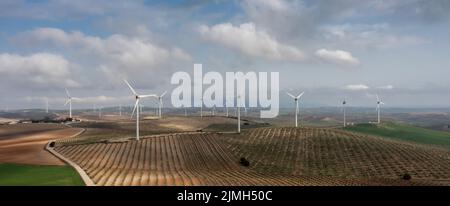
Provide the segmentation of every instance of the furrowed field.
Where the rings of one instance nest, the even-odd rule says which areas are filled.
[[[149,136],[137,141],[125,138],[115,140],[90,143],[73,140],[58,141],[54,149],[80,165],[97,185],[413,185],[448,184],[450,177],[450,149],[359,134],[336,129],[314,128],[256,128],[245,130],[242,134],[207,132],[190,132]],[[238,164],[241,157],[245,158],[251,163],[248,167]],[[408,181],[400,179],[405,174],[412,175],[412,180]]]

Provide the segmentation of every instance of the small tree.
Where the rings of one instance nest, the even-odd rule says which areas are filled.
[[[412,179],[411,175],[407,174],[409,173],[404,173],[406,174],[403,174],[402,179],[405,180],[411,180]]]
[[[240,159],[240,164],[246,167],[248,167],[250,164],[248,160],[246,158],[242,157]]]

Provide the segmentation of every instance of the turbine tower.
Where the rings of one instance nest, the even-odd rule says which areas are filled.
[[[201,110],[200,115],[202,119],[203,117],[203,98],[201,98]]]
[[[162,118],[162,111],[163,103],[162,98],[167,92],[168,91],[164,91],[160,96],[157,96],[159,105],[159,118]]]
[[[67,96],[67,100],[65,104],[64,103],[65,107],[68,103],[69,105],[69,118],[72,118],[72,101],[73,97],[72,97],[67,89],[67,88],[65,89]]]
[[[343,118],[343,124],[345,128],[346,126],[346,107],[345,107],[347,103],[345,99],[344,100],[342,103]]]
[[[238,133],[242,132],[241,131],[240,116],[240,103],[239,105],[241,97],[242,96],[238,95],[237,107],[237,111],[238,127]]]
[[[45,98],[46,102],[46,113],[49,113],[49,104],[48,97]]]
[[[131,118],[133,117],[135,110],[136,112],[136,140],[139,140],[139,114],[140,106],[139,102],[141,98],[152,97],[158,97],[158,96],[153,94],[147,95],[139,95],[128,82],[129,81],[125,80],[124,81],[128,86],[133,94],[135,98],[135,104],[132,113]]]
[[[379,98],[378,94],[376,95],[377,101],[377,105],[376,109],[378,118],[377,121],[378,124],[382,123],[381,122],[380,114],[381,112],[381,105],[382,105],[386,104]]]
[[[295,116],[295,127],[298,127],[298,118],[299,108],[299,104],[298,100],[300,99],[300,97],[305,93],[303,92],[297,96],[295,96],[291,94],[288,91],[287,94],[294,99],[296,105]]]
[[[122,105],[120,103],[119,108],[119,116],[122,116]]]

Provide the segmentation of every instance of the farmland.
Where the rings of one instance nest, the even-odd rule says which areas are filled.
[[[44,147],[49,141],[62,138],[67,138],[84,130],[80,128],[73,128],[60,124],[16,124],[12,125],[0,125],[0,163],[15,163],[24,164],[47,165],[64,165],[63,162],[43,149]]]
[[[55,166],[33,165],[11,164],[0,164],[0,185],[5,186],[10,185],[21,186],[19,185],[32,186],[56,186],[79,185],[84,185],[81,179],[75,171],[74,169],[68,166]]]
[[[56,141],[55,150],[79,165],[97,185],[406,185],[447,184],[450,177],[450,150],[406,142],[361,135],[340,130],[315,128],[257,128],[247,130],[240,134],[225,134],[197,132],[148,136],[138,141],[127,139],[105,142],[86,143],[74,141]],[[250,166],[246,167],[239,164],[240,157],[246,157],[250,162]],[[410,181],[400,180],[401,176],[407,173],[414,178]]]
[[[227,139],[229,149],[237,156],[243,156],[253,162],[251,168],[259,172],[266,172],[290,175],[327,176],[346,178],[380,178],[397,179],[403,174],[407,173],[418,179],[450,179],[450,150],[436,147],[357,134],[334,129],[312,128],[295,129],[289,128],[251,129],[244,134]]]
[[[374,135],[396,139],[410,141],[419,143],[450,146],[450,133],[442,131],[438,131],[434,130],[417,127],[411,125],[391,122],[387,122],[379,125],[375,124],[360,124],[352,126],[345,128],[345,130],[358,132],[366,134]]]

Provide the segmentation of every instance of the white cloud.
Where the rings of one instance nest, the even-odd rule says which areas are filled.
[[[1,81],[9,81],[13,83],[22,83],[31,86],[34,84],[45,85],[59,85],[65,87],[76,87],[80,85],[70,78],[71,68],[74,66],[63,57],[59,55],[47,53],[38,53],[27,56],[23,56],[15,54],[3,53],[0,56],[0,76],[5,78]]]
[[[344,24],[340,25],[324,26],[320,28],[322,35],[329,45],[338,46],[347,46],[366,49],[384,49],[407,46],[423,44],[427,41],[419,37],[407,34],[400,35],[392,32],[393,30],[389,24],[385,23],[378,23],[376,24]]]
[[[376,88],[380,89],[390,90],[394,89],[394,86],[393,85],[387,85],[378,87]]]
[[[106,37],[92,36],[76,31],[69,32],[56,28],[39,28],[29,31],[23,32],[13,39],[17,45],[21,45],[27,47],[50,49],[55,49],[59,52],[68,54],[86,70],[91,73],[98,72],[102,78],[106,78],[110,81],[105,81],[101,82],[103,86],[109,86],[116,85],[122,78],[131,76],[139,82],[152,80],[156,83],[164,81],[159,77],[167,74],[176,67],[170,66],[180,62],[190,61],[192,58],[188,53],[177,47],[163,47],[156,44],[147,37],[117,34],[114,34]],[[85,86],[92,85],[92,79],[84,79]],[[89,77],[95,78],[93,73]],[[97,87],[99,83],[95,83]]]
[[[338,64],[341,65],[356,66],[360,64],[359,60],[356,58],[352,56],[352,54],[346,51],[340,50],[331,50],[321,49],[316,51],[315,55],[325,62]]]
[[[344,89],[349,90],[355,91],[366,90],[370,89],[370,87],[366,85],[362,84],[354,84],[352,85],[348,85],[344,86]]]
[[[148,40],[144,39],[117,34],[104,38],[93,36],[88,36],[78,31],[68,32],[55,28],[40,28],[23,33],[16,39],[23,44],[39,44],[50,43],[54,46],[61,47],[61,46],[70,49],[78,49],[89,55],[95,55],[103,60],[110,61],[123,67],[134,68],[138,67],[153,66],[167,61],[171,58],[182,60],[191,60],[190,56],[182,50],[178,48],[174,48],[171,50],[157,46]]]
[[[250,56],[261,57],[273,60],[304,61],[305,57],[302,51],[294,47],[282,44],[265,32],[256,28],[254,23],[245,23],[238,26],[234,26],[230,23],[224,23],[215,25],[211,27],[204,25],[200,27],[199,31],[204,38],[214,42],[239,51]]]

